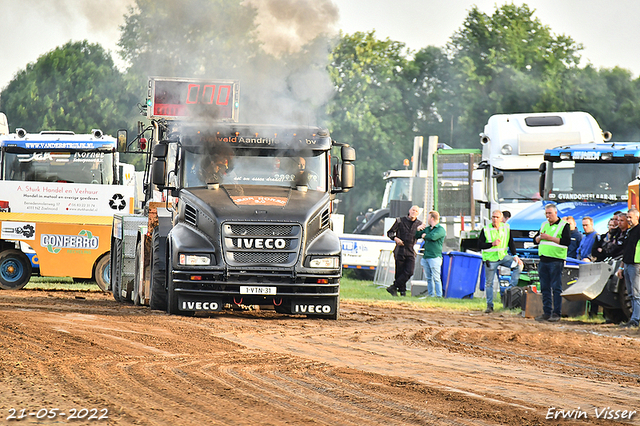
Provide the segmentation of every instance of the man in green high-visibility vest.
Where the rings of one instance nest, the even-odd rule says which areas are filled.
[[[493,312],[494,280],[497,269],[500,265],[511,269],[511,276],[510,285],[514,286],[518,284],[519,277],[523,267],[522,262],[516,254],[515,244],[508,224],[503,222],[503,214],[499,209],[492,212],[491,225],[485,226],[479,235],[478,246],[482,251],[482,257],[485,269],[485,291],[487,303],[487,307],[484,313],[489,313]],[[513,256],[509,254],[508,250],[510,250]],[[514,260],[516,264],[514,267]]]
[[[561,319],[562,287],[562,273],[567,255],[569,246],[571,242],[570,227],[567,222],[558,218],[557,208],[555,204],[546,204],[545,209],[545,214],[547,221],[543,223],[540,229],[534,238],[534,242],[539,245],[538,251],[540,259],[538,267],[538,272],[543,302],[543,314],[534,319],[540,321],[548,321],[555,322]]]

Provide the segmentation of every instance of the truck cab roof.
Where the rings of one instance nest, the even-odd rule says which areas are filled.
[[[12,148],[23,149],[31,151],[40,150],[48,151],[53,150],[68,150],[72,149],[89,150],[106,150],[111,151],[116,149],[116,139],[110,136],[103,135],[101,131],[95,130],[89,134],[76,134],[72,132],[52,131],[47,131],[35,134],[26,133],[23,129],[18,129],[15,133],[4,135],[0,135],[0,148]]]
[[[591,160],[603,161],[612,160],[618,162],[626,162],[625,159],[629,162],[640,162],[640,142],[616,142],[614,143],[599,143],[561,146],[546,150],[543,158],[547,161],[551,161],[556,162],[566,160],[588,161]]]

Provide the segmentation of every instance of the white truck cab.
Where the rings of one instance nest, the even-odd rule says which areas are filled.
[[[560,146],[590,143],[601,143],[611,139],[611,134],[602,130],[594,118],[586,112],[551,112],[541,113],[499,114],[490,117],[480,137],[482,148],[482,160],[477,169],[473,171],[473,198],[480,203],[480,222],[482,226],[490,223],[491,210],[510,211],[513,216],[541,198],[538,192],[539,175],[538,169],[543,160],[544,150]]]

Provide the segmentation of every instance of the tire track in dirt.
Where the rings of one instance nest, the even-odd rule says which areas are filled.
[[[77,300],[73,294],[4,292],[0,292],[0,400],[4,411],[8,406],[109,408],[111,424],[191,425],[210,424],[310,424],[352,425],[423,424],[480,425],[511,424],[535,425],[543,423],[548,401],[566,401],[568,409],[590,404],[623,405],[634,399],[640,401],[639,385],[632,380],[637,371],[637,338],[631,334],[626,340],[589,334],[575,327],[544,327],[519,319],[505,319],[399,307],[389,316],[389,308],[343,303],[344,319],[336,322],[284,316],[271,312],[229,313],[190,318],[173,317],[144,308],[119,305],[102,295],[86,294]],[[601,343],[620,360],[605,372],[607,358],[588,346]],[[552,349],[563,350],[575,359],[557,360]],[[627,378],[598,378],[596,373]],[[565,348],[561,345],[566,337],[572,339]],[[592,372],[589,379],[582,378],[587,370]],[[599,393],[586,393],[595,386]]]

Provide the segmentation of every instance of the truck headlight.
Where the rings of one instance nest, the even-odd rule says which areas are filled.
[[[310,261],[310,267],[313,268],[334,269],[339,267],[339,257],[324,257],[322,258],[315,258]]]
[[[211,258],[207,255],[179,254],[179,264],[183,266],[207,266],[211,264]]]

